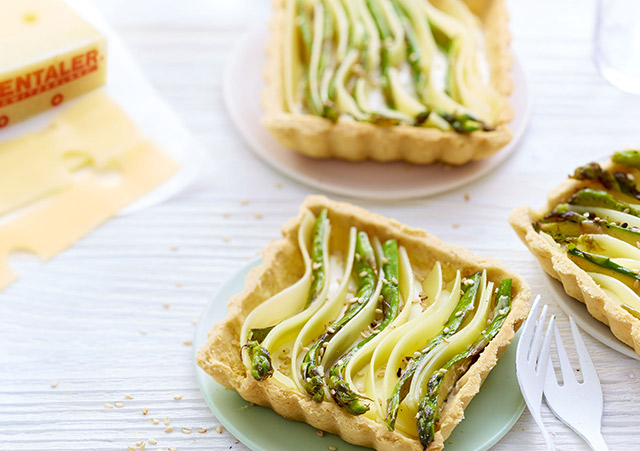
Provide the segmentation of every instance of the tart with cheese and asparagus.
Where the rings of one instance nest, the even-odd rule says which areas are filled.
[[[267,86],[263,94],[264,124],[283,146],[311,157],[387,161],[401,160],[419,164],[439,162],[457,165],[491,156],[510,141],[511,134],[506,125],[514,115],[507,98],[512,89],[510,41],[504,0],[274,0],[274,17],[271,24],[266,75]]]
[[[239,393],[245,400],[271,408],[281,415],[339,435],[348,442],[381,450],[442,449],[444,441],[464,416],[464,411],[526,317],[530,292],[525,282],[495,260],[479,258],[464,249],[442,243],[424,231],[411,228],[346,203],[335,202],[320,196],[311,196],[303,203],[299,216],[283,226],[283,240],[270,244],[263,253],[263,262],[247,276],[245,290],[230,299],[227,317],[213,326],[206,345],[197,352],[197,363],[220,384]]]
[[[640,151],[628,150],[615,153],[609,160],[603,163],[591,163],[577,168],[570,178],[549,194],[547,205],[538,213],[527,207],[519,207],[511,213],[510,222],[522,240],[538,260],[548,274],[561,281],[567,294],[586,304],[588,312],[597,319],[607,325],[618,339],[630,346],[640,355],[640,193],[637,182],[640,177]]]

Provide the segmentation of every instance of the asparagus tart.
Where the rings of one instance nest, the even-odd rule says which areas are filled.
[[[197,363],[217,381],[253,403],[268,406],[281,415],[336,434],[349,442],[382,450],[441,449],[446,438],[463,417],[464,410],[510,342],[528,310],[529,289],[521,279],[494,260],[477,258],[464,249],[445,244],[423,231],[411,228],[348,204],[334,202],[319,196],[311,196],[303,203],[300,214],[283,227],[284,239],[265,248],[262,264],[248,275],[244,291],[230,299],[227,318],[213,326],[206,345],[197,352]]]
[[[502,0],[275,0],[269,48],[264,123],[283,146],[312,157],[325,158],[334,157],[352,160],[372,159],[382,161],[403,160],[416,163],[431,163],[435,161],[458,164],[490,156],[507,143],[511,136],[505,124],[511,120],[513,114],[506,98],[511,90],[509,40],[506,11]]]
[[[640,174],[640,151],[628,150],[615,153],[604,163],[593,162],[579,168],[558,188],[550,193],[547,205],[538,213],[526,207],[518,207],[511,215],[510,222],[520,237],[538,259],[546,272],[561,281],[567,294],[585,303],[589,314],[609,326],[616,337],[640,353],[640,194],[636,181]]]

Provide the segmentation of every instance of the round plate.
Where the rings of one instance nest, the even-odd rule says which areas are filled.
[[[335,194],[373,200],[393,200],[415,198],[433,195],[459,187],[483,176],[503,162],[516,147],[525,130],[530,115],[531,105],[524,72],[518,61],[514,60],[512,74],[515,88],[510,100],[515,112],[515,118],[509,125],[513,135],[511,142],[491,158],[453,167],[440,164],[424,165],[408,165],[402,162],[380,163],[371,161],[353,162],[336,159],[313,159],[282,147],[261,124],[260,120],[263,115],[260,100],[264,84],[262,76],[266,61],[264,45],[268,38],[266,26],[262,25],[253,29],[238,42],[236,49],[226,67],[222,86],[225,103],[235,125],[253,150],[264,162],[293,179],[309,186]]]
[[[306,451],[326,451],[327,447],[333,445],[341,451],[354,451],[367,449],[344,442],[337,436],[328,433],[321,437],[316,434],[316,430],[307,424],[285,419],[270,409],[259,406],[252,406],[236,393],[221,386],[196,365],[196,377],[201,391],[209,407],[226,429],[252,450],[298,451],[302,442]],[[465,410],[465,418],[455,429],[445,443],[447,451],[458,450],[471,451],[488,449],[504,436],[516,422],[524,409],[525,404],[520,392],[515,372],[515,354],[519,333],[487,378],[480,391]],[[245,278],[250,270],[261,262],[258,258],[240,270],[224,283],[206,307],[198,324],[194,339],[194,350],[206,345],[207,334],[213,324],[225,316],[228,299],[243,289]]]
[[[548,288],[549,288],[558,304],[565,314],[572,316],[578,326],[594,338],[609,347],[629,357],[640,360],[640,356],[637,355],[633,349],[617,339],[606,325],[590,315],[585,305],[581,302],[569,296],[564,290],[562,283],[549,275],[544,271],[542,271]]]

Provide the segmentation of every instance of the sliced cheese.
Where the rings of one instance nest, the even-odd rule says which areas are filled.
[[[0,55],[0,128],[19,122],[38,113],[42,112],[105,84],[106,80],[106,56],[107,46],[105,37],[77,14],[63,0],[0,0]]]
[[[121,209],[145,194],[175,173],[177,165],[153,143],[145,139],[126,113],[101,90],[85,96],[59,115],[47,129],[38,133],[5,142],[0,145],[0,290],[18,277],[10,267],[7,260],[10,253],[17,250],[32,252],[42,260],[47,260],[74,243]],[[108,182],[103,175],[116,173],[117,177]],[[81,172],[74,172],[81,168],[86,168]]]

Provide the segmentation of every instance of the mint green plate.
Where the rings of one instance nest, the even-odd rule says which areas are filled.
[[[328,446],[334,445],[340,451],[352,451],[369,449],[347,443],[337,436],[328,433],[321,437],[316,434],[316,430],[307,424],[285,419],[270,409],[259,406],[252,406],[235,392],[228,390],[217,383],[196,365],[196,377],[201,391],[209,407],[226,429],[252,450],[296,451],[303,448],[307,451],[326,451]],[[465,411],[465,418],[455,429],[445,444],[445,450],[475,451],[486,450],[499,441],[513,426],[525,408],[525,404],[520,392],[515,372],[515,354],[519,333],[485,381],[478,395],[474,398]],[[261,263],[258,258],[244,267],[223,284],[204,311],[198,325],[194,340],[194,349],[198,349],[206,343],[207,334],[214,322],[225,317],[227,300],[243,289],[245,277],[251,269]]]

